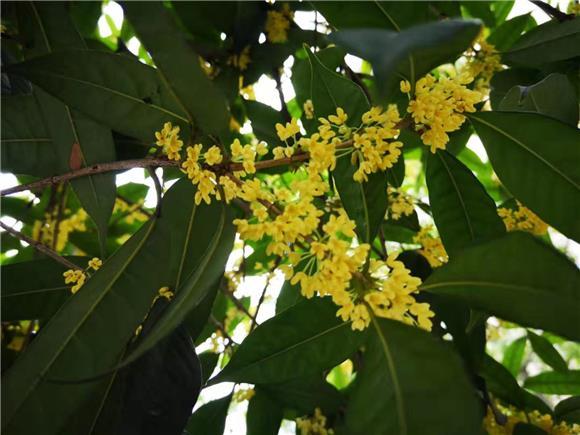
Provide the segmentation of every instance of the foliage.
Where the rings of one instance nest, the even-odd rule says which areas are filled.
[[[549,21],[538,26],[530,14],[507,19],[514,2],[163,2],[2,3],[2,170],[14,175],[19,185],[2,191],[2,434],[221,434],[242,403],[247,401],[246,426],[250,435],[276,434],[292,420],[300,434],[580,434],[580,271],[562,244],[580,243],[580,135],[578,128],[580,29],[577,5],[565,13],[541,2]],[[270,81],[276,89],[274,99],[257,101],[258,82]],[[115,175],[130,168],[143,176],[123,185]],[[225,394],[208,401],[208,386],[223,387]],[[109,12],[113,6],[123,13],[120,27]],[[303,17],[314,20],[314,30],[303,30]],[[276,313],[264,321],[266,306]],[[107,21],[109,37],[98,30]]]

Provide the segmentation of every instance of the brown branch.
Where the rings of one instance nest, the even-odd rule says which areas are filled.
[[[148,166],[147,169],[151,178],[153,179],[154,185],[156,192],[157,202],[155,212],[156,217],[161,217],[162,194],[163,189],[161,184],[155,172],[155,167],[151,166]]]
[[[0,221],[0,227],[16,238],[25,242],[32,246],[36,250],[44,254],[65,266],[70,269],[79,270],[84,270],[60,255],[55,251],[37,241],[14,229],[8,226]]]
[[[277,68],[274,68],[272,74],[276,83],[276,88],[280,99],[282,115],[285,121],[286,122],[290,122],[292,118],[287,108],[282,88],[280,74]]]
[[[239,299],[237,299],[234,294],[227,289],[228,288],[221,287],[222,292],[227,296],[228,296],[235,306],[253,321],[255,320],[255,318],[242,303]]]

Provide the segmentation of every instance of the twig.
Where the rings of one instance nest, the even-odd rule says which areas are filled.
[[[242,303],[239,299],[237,299],[234,294],[227,289],[228,288],[221,287],[222,292],[227,296],[229,297],[236,307],[246,315],[247,315],[253,322],[255,318]]]
[[[220,331],[224,337],[225,338],[229,341],[229,345],[237,345],[237,344],[227,332],[223,324],[216,319],[213,315],[210,315],[210,320]]]
[[[384,231],[382,225],[379,229],[379,236],[384,257],[384,260],[386,260],[388,256],[388,253],[386,247],[386,239],[384,233]]]
[[[83,270],[82,268],[76,265],[65,258],[61,256],[55,251],[37,241],[14,229],[8,226],[0,221],[0,227],[16,238],[25,242],[32,246],[36,250],[50,257],[56,261],[67,267],[71,269],[78,270]]]
[[[565,13],[561,11],[557,8],[552,6],[551,5],[540,0],[531,0],[529,1],[535,5],[552,18],[554,18],[560,22],[564,22],[565,21],[574,19],[575,17],[574,15]]]
[[[276,84],[276,88],[278,93],[281,105],[281,109],[283,117],[286,122],[291,122],[291,116],[287,108],[282,88],[280,74],[277,68],[273,68],[273,76],[275,80]]]
[[[149,217],[152,217],[152,213],[144,207],[140,205],[139,204],[138,210],[142,213]],[[124,196],[119,194],[117,194],[117,197],[129,205],[133,204],[134,205],[135,203]]]
[[[257,324],[257,319],[259,311],[265,299],[265,296],[270,284],[272,277],[272,272],[270,272],[267,279],[266,283],[263,289],[259,300],[257,305],[255,314],[250,327],[250,330],[253,330]],[[275,259],[275,263],[271,270],[273,270],[277,268],[281,260],[281,256]]]
[[[151,166],[150,165],[147,169],[149,173],[149,174],[153,180],[156,192],[157,198],[157,202],[155,212],[156,217],[161,217],[162,194],[163,189],[159,179],[158,178],[156,173],[155,172],[155,168]]]
[[[362,89],[369,102],[371,102],[371,96],[369,91],[366,85],[356,73],[344,62],[343,61],[342,66],[350,79]]]

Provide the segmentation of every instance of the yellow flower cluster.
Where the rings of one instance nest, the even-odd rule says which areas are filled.
[[[164,124],[162,131],[155,132],[156,141],[156,145],[163,148],[163,152],[167,155],[169,160],[173,160],[177,161],[181,159],[180,151],[183,146],[183,142],[179,138],[180,127],[178,126],[173,127],[171,121]]]
[[[274,43],[283,43],[287,41],[287,34],[293,17],[293,13],[290,9],[288,4],[284,3],[281,10],[279,11],[274,10],[268,11],[266,20],[265,29],[268,41]]]
[[[461,74],[454,77],[441,76],[437,79],[432,75],[428,75],[417,81],[414,95],[409,104],[407,110],[412,116],[417,131],[421,132],[421,138],[424,144],[430,147],[431,152],[435,153],[437,149],[445,149],[449,137],[447,133],[458,130],[466,119],[464,112],[476,112],[474,105],[482,100],[481,93],[468,89],[465,85],[471,82],[474,78]],[[411,88],[401,84],[401,88],[406,90]]]
[[[35,221],[32,231],[32,238],[48,246],[53,246],[56,251],[62,251],[65,247],[68,241],[70,233],[74,231],[82,232],[86,230],[86,220],[88,216],[84,209],[79,209],[77,212],[66,218],[59,220],[57,232],[57,213],[45,213],[45,221]],[[53,241],[56,234],[56,242]],[[68,210],[64,213],[71,213]]]
[[[518,201],[517,202],[518,209],[514,210],[502,207],[498,209],[498,214],[503,220],[507,230],[510,231],[525,231],[536,235],[541,236],[547,233],[548,225],[544,222],[528,208],[526,207]]]
[[[241,388],[234,392],[232,399],[234,400],[234,401],[239,403],[244,401],[249,400],[255,395],[255,390],[252,388]]]
[[[227,64],[233,66],[241,71],[245,71],[248,67],[251,62],[250,51],[250,46],[245,46],[239,54],[232,54],[228,59]]]
[[[313,119],[314,117],[314,107],[312,102],[313,101],[309,99],[305,101],[303,105],[303,109],[306,119]]]
[[[414,211],[414,206],[413,199],[408,195],[404,193],[401,189],[397,189],[389,187],[387,188],[388,200],[388,211],[389,215],[393,220],[397,220],[404,216],[410,216]]]
[[[569,424],[562,422],[555,424],[550,415],[544,415],[537,411],[527,412],[522,411],[512,406],[505,407],[497,403],[496,406],[507,418],[507,423],[503,425],[498,424],[495,419],[493,413],[489,407],[484,422],[484,427],[489,435],[512,435],[515,427],[519,422],[532,424],[543,430],[546,433],[550,435],[576,435],[580,433],[580,425],[576,424]]]
[[[326,426],[327,419],[322,413],[321,409],[317,407],[315,410],[314,415],[309,418],[298,418],[296,421],[296,425],[299,430],[301,435],[333,435],[334,433],[333,429],[327,429]]]
[[[87,268],[85,270],[75,269],[70,269],[64,272],[63,276],[65,279],[65,284],[76,284],[71,287],[71,292],[74,294],[83,286],[87,278],[87,272],[90,268],[96,271],[102,266],[102,260],[96,257],[89,260]]]
[[[488,43],[485,39],[482,32],[475,42],[475,46],[468,50],[465,54],[467,61],[463,71],[469,76],[475,78],[475,90],[487,94],[489,91],[489,84],[495,72],[502,70],[501,58],[493,45]]]
[[[124,218],[127,223],[132,224],[135,222],[143,222],[148,220],[148,216],[140,210],[144,202],[143,200],[139,201],[132,205],[128,203],[122,199],[116,197],[113,213],[119,212],[125,214]]]
[[[444,247],[439,237],[435,237],[431,234],[433,229],[432,225],[427,225],[420,230],[414,237],[414,242],[423,246],[419,251],[427,260],[433,268],[441,266],[448,261],[448,256]]]

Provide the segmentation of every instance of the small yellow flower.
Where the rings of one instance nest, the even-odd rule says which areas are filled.
[[[313,100],[307,99],[303,105],[303,110],[305,114],[306,119],[313,119],[314,117],[314,107],[312,101]]]
[[[208,165],[213,165],[221,163],[223,159],[220,148],[214,145],[214,146],[210,147],[208,151],[204,153],[204,157],[205,161]]]
[[[411,85],[409,81],[405,80],[404,80],[400,82],[400,89],[402,93],[409,93],[411,90]]]
[[[285,141],[290,138],[295,136],[296,134],[300,133],[300,128],[295,118],[293,118],[290,123],[286,123],[285,126],[279,123],[278,122],[275,126],[277,134],[281,141]]]
[[[102,260],[96,257],[93,257],[88,263],[89,268],[91,268],[96,271],[102,266]]]

